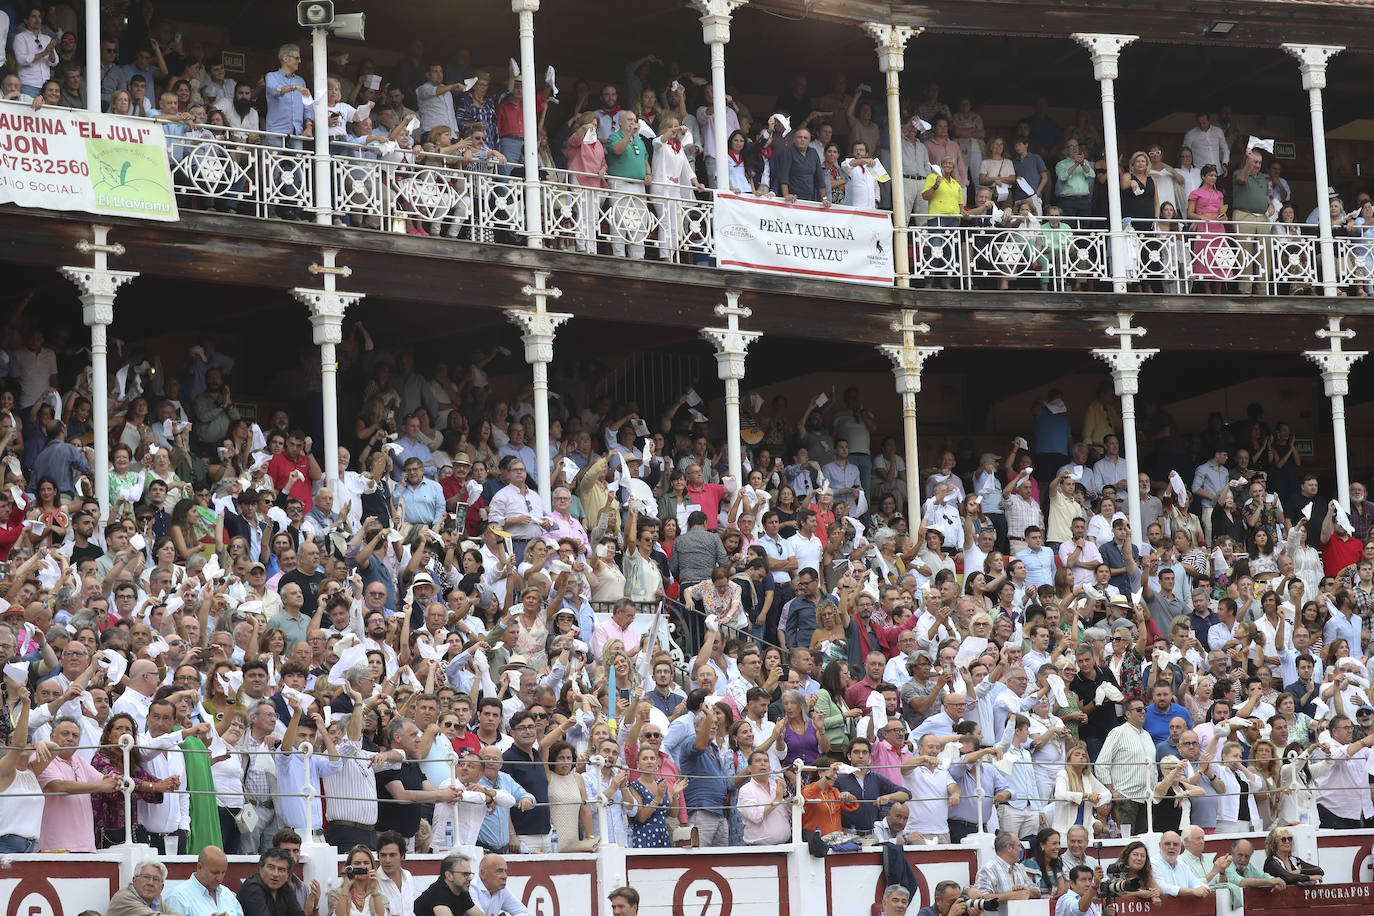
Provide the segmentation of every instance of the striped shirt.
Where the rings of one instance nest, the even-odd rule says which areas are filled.
[[[375,827],[378,811],[376,780],[371,763],[374,753],[364,750],[359,742],[345,739],[337,747],[342,765],[339,771],[323,778],[323,792],[328,804],[328,816],[331,821],[341,820]],[[396,764],[388,764],[377,767],[382,770],[394,768]]]

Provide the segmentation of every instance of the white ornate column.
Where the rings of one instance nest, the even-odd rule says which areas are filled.
[[[730,40],[730,25],[732,12],[748,0],[691,0],[692,6],[701,13],[704,42],[710,46],[713,109],[715,121],[711,154],[716,162],[715,189],[720,192],[729,192],[727,157],[729,133],[726,129],[725,46]]]
[[[324,462],[325,483],[337,497],[341,471],[338,461],[339,443],[339,426],[337,402],[337,364],[336,345],[342,341],[342,321],[349,307],[364,298],[362,293],[344,292],[336,290],[336,277],[351,277],[351,267],[336,267],[337,250],[324,249],[322,253],[323,265],[312,264],[308,268],[311,274],[322,276],[323,289],[292,288],[291,295],[306,306],[311,324],[314,343],[320,348]]]
[[[107,242],[109,226],[92,225],[93,241],[81,240],[74,245],[79,252],[93,254],[92,267],[67,266],[60,269],[61,274],[80,288],[84,324],[90,329],[91,349],[91,387],[93,442],[95,455],[93,485],[100,507],[102,529],[109,516],[109,440],[105,432],[109,426],[109,380],[107,362],[107,329],[112,324],[114,300],[120,287],[140,275],[136,272],[108,269],[107,255],[123,255],[125,251],[123,244]],[[95,88],[98,100],[98,79]]]
[[[889,147],[891,196],[896,236],[894,247],[895,271],[897,275],[897,286],[909,286],[909,245],[905,230],[908,224],[908,207],[903,180],[902,137],[899,90],[899,77],[904,67],[904,49],[908,41],[921,31],[904,26],[892,26],[868,21],[863,27],[874,40],[877,50],[880,71],[885,74]],[[878,151],[874,150],[869,153],[876,156]]]
[[[1315,180],[1317,188],[1317,211],[1319,222],[1319,245],[1323,295],[1336,297],[1338,290],[1336,265],[1327,191],[1330,186],[1325,139],[1324,115],[1322,91],[1327,83],[1326,68],[1329,59],[1344,50],[1344,46],[1332,45],[1307,45],[1286,43],[1280,47],[1299,61],[1303,88],[1308,92],[1312,134]],[[1348,498],[1343,490],[1342,499]]]
[[[921,389],[921,378],[924,362],[942,352],[943,346],[922,346],[917,344],[918,335],[929,334],[929,325],[915,322],[916,311],[905,309],[899,321],[893,321],[890,326],[893,332],[900,334],[901,343],[896,345],[880,345],[879,349],[892,361],[897,390],[902,400],[905,458],[907,473],[907,519],[917,518],[923,504],[917,436],[917,395]]]
[[[325,27],[317,26],[311,30],[313,100],[314,104],[308,116],[313,120],[313,148],[315,222],[320,225],[332,225],[332,171],[330,157],[328,130],[329,109],[328,104],[327,46],[329,31]]]
[[[1139,37],[1134,35],[1094,33],[1075,33],[1070,37],[1090,51],[1095,77],[1100,85],[1104,127],[1104,152],[1108,173],[1109,245],[1111,256],[1110,267],[1114,291],[1120,293],[1126,292],[1126,251],[1123,232],[1119,189],[1121,176],[1119,157],[1114,92],[1114,81],[1117,77],[1120,51]],[[1139,519],[1133,516],[1133,525]]]
[[[508,319],[521,327],[526,361],[532,366],[535,421],[535,438],[534,449],[539,465],[536,471],[537,489],[547,511],[551,505],[551,457],[548,402],[548,366],[552,360],[554,340],[558,327],[574,316],[568,313],[547,312],[547,298],[561,298],[561,290],[546,284],[551,274],[547,271],[534,271],[534,284],[522,287],[522,293],[534,299],[534,309],[510,308],[505,310]]]
[[[1347,448],[1344,398],[1349,392],[1349,373],[1353,364],[1366,355],[1368,351],[1345,351],[1341,341],[1355,337],[1355,331],[1341,328],[1342,317],[1329,317],[1328,327],[1315,332],[1317,337],[1328,340],[1330,349],[1307,351],[1302,354],[1320,367],[1326,396],[1331,400],[1331,408],[1337,482],[1337,498],[1345,511],[1350,512],[1349,492],[1350,478]]]
[[[702,328],[701,335],[715,347],[719,378],[725,382],[727,456],[730,475],[742,483],[742,463],[740,441],[740,384],[745,374],[745,358],[749,346],[760,337],[762,333],[742,330],[738,326],[739,318],[749,318],[753,310],[738,305],[739,291],[726,290],[727,304],[714,307],[715,315],[726,318],[727,328]]]
[[[1145,361],[1158,353],[1159,349],[1134,349],[1132,338],[1146,334],[1145,328],[1131,326],[1132,313],[1118,313],[1118,326],[1105,328],[1105,333],[1117,338],[1118,347],[1113,349],[1094,349],[1092,354],[1110,364],[1116,394],[1121,398],[1121,410],[1125,456],[1127,465],[1128,513],[1135,544],[1143,544],[1144,534],[1141,524],[1141,501],[1134,398],[1139,389],[1139,369]]]
[[[534,248],[542,247],[542,214],[538,164],[538,137],[536,103],[537,79],[534,45],[534,14],[540,8],[540,0],[512,0],[512,9],[517,15],[520,47],[522,126],[524,140],[522,145],[523,185],[527,246]]]

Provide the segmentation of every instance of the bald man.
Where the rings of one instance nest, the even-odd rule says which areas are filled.
[[[1200,883],[1190,868],[1180,857],[1184,847],[1182,836],[1173,830],[1164,832],[1161,836],[1158,856],[1154,857],[1153,866],[1153,873],[1160,888],[1166,896],[1179,897],[1202,897],[1210,895],[1210,889]]]
[[[508,867],[505,859],[499,854],[492,853],[483,857],[479,865],[479,872],[469,889],[474,901],[483,913],[495,913],[504,912],[512,916],[529,916],[529,910],[507,889]]]
[[[160,684],[156,664],[148,659],[138,659],[129,666],[125,690],[111,707],[111,714],[126,713],[134,719],[138,732],[145,731],[148,709]]]
[[[227,872],[228,862],[225,853],[218,846],[205,846],[199,854],[196,869],[191,878],[181,883],[163,898],[163,910],[183,916],[243,916],[243,911],[234,893],[222,885]]]

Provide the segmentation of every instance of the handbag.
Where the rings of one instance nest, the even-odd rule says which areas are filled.
[[[253,803],[245,801],[242,806],[233,816],[236,825],[241,834],[251,834],[259,824],[261,819],[256,807]]]

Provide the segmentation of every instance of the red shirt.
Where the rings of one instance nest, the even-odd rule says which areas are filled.
[[[293,470],[299,471],[303,479],[296,482],[290,490],[288,495],[300,499],[303,504],[303,513],[309,514],[313,506],[311,481],[308,457],[304,451],[294,463],[284,451],[272,457],[267,467],[267,472],[275,488],[279,493],[283,490],[290,475]]]
[[[687,501],[699,505],[701,509],[707,516],[706,525],[707,530],[713,531],[717,530],[720,503],[724,495],[724,486],[720,484],[705,483],[700,490],[693,490],[689,485],[686,491]]]
[[[1345,568],[1355,563],[1362,557],[1363,549],[1363,544],[1359,539],[1352,537],[1342,537],[1343,532],[1338,532],[1333,534],[1322,548],[1322,556],[1325,574],[1329,576],[1336,576]]]
[[[496,108],[498,137],[512,136],[523,137],[523,124],[522,99],[520,93],[514,93]],[[544,93],[536,92],[535,97],[535,106],[536,118],[543,110],[547,101]]]
[[[10,552],[22,534],[25,517],[25,511],[16,505],[12,509],[9,518],[0,527],[0,561],[8,560]]]
[[[464,534],[476,536],[481,524],[481,518],[479,510],[486,507],[484,500],[479,496],[477,500],[468,506],[464,523]],[[456,478],[451,476],[438,478],[446,502],[459,494],[460,487]]]
[[[482,744],[476,733],[465,728],[461,737],[457,738],[450,737],[450,743],[460,759],[465,751],[469,751],[475,755],[480,753]]]

